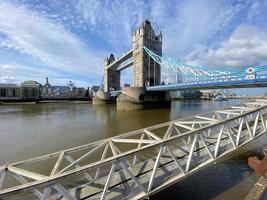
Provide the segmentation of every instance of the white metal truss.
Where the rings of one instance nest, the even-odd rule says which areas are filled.
[[[223,76],[227,76],[231,74],[232,73],[227,71],[211,70],[205,69],[202,67],[193,66],[179,62],[177,62],[170,58],[165,56],[162,56],[158,55],[146,47],[144,47],[145,52],[156,62],[162,66],[172,70],[177,73],[181,73],[185,75],[192,75],[196,77],[212,77]]]
[[[241,147],[266,132],[267,120],[267,101],[259,101],[249,102],[212,112],[202,114],[172,121],[131,132],[114,137],[54,153],[23,161],[0,166],[0,199],[67,199],[71,200],[80,199],[144,199],[208,165],[214,162],[219,158]]]

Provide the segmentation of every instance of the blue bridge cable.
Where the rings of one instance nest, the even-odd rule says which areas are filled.
[[[244,69],[237,68],[236,70],[231,70],[225,71],[214,69],[216,67],[210,68],[199,66],[195,66],[183,63],[179,61],[177,61],[171,58],[164,54],[161,56],[155,53],[146,47],[144,45],[144,49],[147,54],[157,63],[162,67],[163,67],[168,70],[170,69],[177,74],[181,75],[182,77],[183,82],[193,81],[192,80],[193,78],[197,78],[203,80],[225,79],[243,77],[248,73],[247,70],[250,67],[247,67]],[[262,65],[264,66],[259,66],[253,67],[254,72],[266,72],[267,74],[267,65]]]

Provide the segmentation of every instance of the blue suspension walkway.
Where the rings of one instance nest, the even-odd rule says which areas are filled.
[[[218,68],[209,68],[185,64],[179,61],[176,61],[169,57],[165,55],[161,56],[144,47],[144,51],[148,54],[149,58],[160,65],[163,72],[165,69],[165,71],[162,75],[163,82],[159,85],[146,87],[147,91],[162,91],[175,90],[210,89],[235,88],[264,87],[267,87],[267,65],[263,66],[253,67],[249,67],[244,69],[226,70],[218,70]]]

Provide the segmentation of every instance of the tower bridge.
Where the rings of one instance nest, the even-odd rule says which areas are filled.
[[[146,20],[134,31],[132,41],[132,49],[127,52],[117,59],[112,54],[104,60],[104,71],[103,86],[96,96],[93,100],[93,103],[102,103],[110,100],[111,94],[114,91],[120,90],[120,75],[121,71],[129,67],[133,67],[133,86],[122,88],[121,93],[117,99],[117,109],[136,109],[159,104],[168,106],[170,103],[168,93],[163,91],[155,92],[150,92],[146,91],[146,86],[155,86],[161,84],[161,67],[159,63],[150,58],[143,48],[146,47],[150,49],[150,51],[160,56],[162,55],[162,36],[161,32],[156,34],[149,21]]]
[[[93,100],[95,104],[108,102],[118,95],[117,100],[117,109],[138,109],[153,106],[170,106],[170,100],[169,96],[170,91],[189,90],[217,89],[232,88],[267,87],[267,65],[256,67],[245,67],[242,69],[238,68],[229,70],[226,68],[222,70],[218,68],[189,65],[166,56],[162,51],[162,44],[163,40],[161,32],[156,34],[152,27],[150,22],[146,20],[134,31],[132,41],[132,49],[123,54],[121,57],[117,58],[112,54],[104,60],[104,70],[103,85]],[[129,67],[133,67],[133,85],[130,87],[123,87],[121,90],[120,79],[121,71]]]

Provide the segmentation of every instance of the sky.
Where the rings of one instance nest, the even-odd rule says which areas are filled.
[[[99,85],[102,79],[103,71],[103,60],[111,53],[119,56],[132,48],[132,34],[134,30],[144,19],[149,19],[156,32],[162,31],[163,37],[163,52],[173,58],[181,60],[189,64],[205,66],[212,66],[221,69],[267,64],[267,0],[111,0],[0,0],[0,82],[8,82],[19,83],[26,80],[34,80],[44,83],[47,76],[52,85],[66,85],[68,80],[72,80],[76,85],[83,86]],[[127,82],[130,76],[126,72],[121,78]]]

